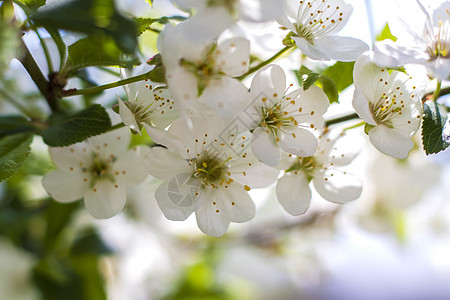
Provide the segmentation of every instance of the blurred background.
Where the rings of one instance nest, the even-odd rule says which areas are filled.
[[[450,150],[429,156],[424,155],[419,132],[415,139],[416,146],[407,160],[398,160],[379,153],[370,144],[361,129],[352,129],[349,134],[364,140],[360,154],[351,165],[351,171],[364,179],[364,190],[360,199],[344,205],[332,204],[313,193],[312,205],[304,215],[293,217],[284,212],[275,197],[274,187],[251,191],[257,210],[255,220],[242,224],[232,224],[228,233],[222,238],[207,237],[198,229],[193,215],[185,222],[174,222],[166,220],[157,205],[153,195],[160,182],[152,178],[128,192],[128,205],[122,214],[107,220],[95,220],[85,210],[82,203],[61,204],[49,199],[41,184],[42,176],[53,168],[46,146],[37,136],[33,142],[32,153],[22,169],[7,181],[0,184],[0,299],[17,300],[85,299],[89,300],[212,299],[316,299],[375,300],[450,299]],[[395,13],[391,0],[347,0],[354,8],[353,14],[340,35],[359,38],[371,45]],[[21,99],[28,109],[48,113],[39,100],[38,90],[17,61],[12,59],[1,83],[1,90]],[[282,47],[278,25],[241,23],[235,31],[245,35],[252,41],[252,53],[262,58],[270,57]],[[138,16],[153,17],[184,14],[172,6],[168,0],[154,0],[153,8],[144,0],[123,0],[115,2],[123,12]],[[340,104],[333,104],[327,117],[332,118],[352,111],[351,102],[353,90],[351,86],[340,94]],[[144,61],[156,53],[156,33],[146,32],[139,38]],[[45,59],[35,34],[27,33],[25,41],[45,72]],[[122,87],[101,94],[95,101],[110,107],[115,101],[115,94],[124,95]],[[301,57],[298,51],[278,62],[286,71],[298,68]],[[117,80],[116,75],[97,69],[88,74],[97,82],[104,83]],[[0,93],[0,109],[3,115],[17,110]],[[72,106],[87,100],[82,97],[70,99]],[[68,34],[63,37],[69,44],[78,38]],[[78,81],[70,81],[69,87],[83,85]],[[294,84],[296,79],[293,71],[288,78]],[[49,43],[50,51],[57,51],[55,46]],[[63,1],[46,1],[51,5]],[[305,65],[314,63],[302,60]],[[431,82],[429,91],[436,84]]]

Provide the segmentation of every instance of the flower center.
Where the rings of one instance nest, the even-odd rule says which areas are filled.
[[[283,126],[287,126],[294,122],[294,117],[290,116],[288,112],[282,110],[281,104],[277,103],[270,107],[266,107],[262,106],[261,109],[262,116],[262,120],[259,126],[268,128],[270,130],[276,135],[277,130]]]
[[[230,14],[234,14],[236,12],[237,2],[236,0],[208,0],[207,2],[207,6],[210,7],[214,7],[221,6],[225,8]]]
[[[297,21],[294,25],[296,29],[297,36],[304,38],[310,43],[313,44],[314,38],[326,35],[333,31],[338,27],[339,23],[343,21],[344,15],[340,6],[333,6],[325,2],[327,1],[317,1],[315,3],[312,1],[300,1],[300,5],[297,17]],[[319,5],[315,4],[320,3]]]
[[[295,172],[302,171],[306,176],[309,182],[310,181],[311,181],[313,177],[313,173],[317,165],[317,163],[314,157],[312,156],[308,156],[310,157],[297,157],[297,160],[292,164],[290,168],[286,170],[286,173],[291,172]]]
[[[91,185],[95,185],[96,181],[107,179],[113,182],[116,180],[111,172],[111,162],[113,162],[117,159],[115,156],[111,156],[111,160],[103,160],[99,158],[98,154],[94,153],[94,158],[90,167],[84,170],[87,171],[92,175],[92,180]]]
[[[438,32],[434,39],[432,40],[431,44],[428,48],[429,55],[434,59],[441,58],[450,58],[450,22],[444,22],[440,21],[439,23]]]
[[[221,72],[216,66],[216,54],[218,50],[216,52],[217,45],[213,44],[206,50],[204,55],[202,61],[198,62],[194,62],[183,59],[181,59],[180,64],[188,71],[192,73],[196,76],[199,94],[200,95],[207,86],[209,81],[215,78],[220,78]]]
[[[208,155],[206,155],[195,162],[194,163],[195,171],[193,174],[193,176],[200,179],[205,186],[211,185],[213,188],[216,184],[227,179],[227,173],[228,165],[227,163],[230,159],[223,161],[216,157],[212,157]]]
[[[403,85],[401,86],[389,86],[388,82],[381,78],[378,87],[381,94],[377,100],[373,102],[369,102],[369,108],[376,123],[378,124],[382,124],[391,128],[393,128],[392,119],[402,115],[405,110],[405,105],[411,101],[414,96],[405,90]],[[381,72],[385,72],[388,70],[382,69]],[[413,86],[412,88],[414,89],[417,87]]]

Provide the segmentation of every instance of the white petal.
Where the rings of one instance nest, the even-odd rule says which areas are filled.
[[[430,68],[432,73],[440,80],[450,80],[450,59],[448,58],[438,58],[437,60],[436,58],[434,65]]]
[[[168,86],[173,97],[182,114],[188,113],[190,108],[197,99],[198,92],[197,85],[197,79],[194,74],[186,70],[182,67],[176,67],[174,71],[167,75]]]
[[[75,168],[81,166],[86,166],[86,164],[90,163],[92,159],[92,149],[88,144],[83,142],[84,143],[79,143],[66,147],[49,147],[49,153],[53,161],[58,168],[62,170],[67,171],[71,170],[71,168]]]
[[[265,67],[259,70],[255,75],[252,81],[250,90],[253,101],[258,101],[262,97],[266,97],[268,101],[267,105],[271,105],[279,101],[284,95],[286,87],[286,77],[282,68],[277,65],[272,64]]]
[[[379,125],[369,131],[369,139],[372,144],[381,152],[396,158],[403,159],[407,157],[410,150],[413,148],[414,144],[410,136],[405,136],[394,129],[388,128],[382,125]]]
[[[233,24],[233,21],[224,7],[208,7],[199,12],[192,17],[181,23],[177,26],[181,34],[180,38],[182,39],[181,49],[184,57],[191,61],[198,61],[202,54],[202,50],[218,37],[222,32]]]
[[[214,206],[214,200],[211,200],[216,197],[211,197],[209,194],[214,192],[207,191],[208,195],[206,195],[201,199],[202,203],[199,204],[199,208],[195,211],[197,223],[202,232],[208,235],[218,237],[223,235],[227,232],[230,222],[224,215],[217,207],[217,202]]]
[[[298,49],[300,49],[302,53],[312,59],[317,60],[330,60],[330,57],[326,54],[319,48],[307,41],[306,39],[298,37],[292,37],[292,38],[295,42]]]
[[[395,67],[410,63],[423,63],[427,61],[429,57],[425,52],[411,47],[401,45],[390,40],[383,40],[385,41],[378,42],[374,44],[374,51],[373,60],[377,65],[382,66],[391,67]]]
[[[248,21],[257,22],[264,22],[279,16],[282,12],[283,5],[281,5],[279,0],[263,0],[265,1],[257,0],[242,0],[238,3],[240,3],[240,8],[241,18]]]
[[[316,47],[320,49],[327,57],[335,60],[347,62],[350,61],[355,61],[360,55],[369,50],[368,45],[361,40],[349,37],[331,36],[326,36],[318,38],[314,41]]]
[[[192,173],[192,169],[184,158],[174,152],[162,147],[154,147],[149,150],[148,154],[145,156],[143,164],[147,171],[153,176],[160,179],[165,180],[169,180],[178,174],[187,173]]]
[[[138,125],[136,122],[135,116],[129,109],[121,99],[117,96],[117,98],[119,106],[119,113],[122,120],[124,124],[128,126],[131,130],[138,132],[141,136],[141,133]]]
[[[158,144],[163,145],[175,151],[183,151],[184,148],[182,142],[175,136],[169,132],[164,130],[157,129],[153,127],[146,124],[143,124],[148,134],[154,142]]]
[[[294,126],[290,126],[285,128],[280,129],[281,134],[279,134],[280,140],[280,145],[283,150],[289,153],[304,157],[312,156],[316,151],[318,144],[316,137],[312,133],[305,129]]]
[[[194,206],[190,207],[182,207],[175,205],[169,197],[168,188],[168,182],[163,182],[158,188],[155,193],[155,197],[158,205],[166,218],[173,221],[183,221],[187,219],[194,210],[195,208]]]
[[[142,182],[147,178],[148,174],[145,169],[143,164],[144,156],[150,149],[145,148],[141,147],[133,147],[124,155],[118,158],[114,163],[112,168],[112,172],[118,182],[127,186],[133,186],[138,184]]]
[[[46,191],[56,200],[60,202],[72,202],[82,198],[87,190],[89,189],[90,177],[85,181],[81,173],[71,173],[64,171],[57,170],[47,173],[44,177],[42,183]]]
[[[111,155],[118,157],[125,154],[128,150],[131,138],[130,132],[128,128],[122,128],[97,136],[92,137],[86,141],[90,144],[93,150],[100,155],[100,158],[109,159]]]
[[[275,166],[279,163],[280,159],[280,148],[278,144],[273,137],[272,133],[266,131],[264,128],[259,127],[254,130],[252,135],[252,139],[251,146],[252,151],[257,158],[264,163],[270,166]]]
[[[276,17],[276,21],[281,25],[285,27],[293,32],[296,32],[297,29],[296,28],[293,23],[293,21],[292,23],[286,14],[281,15],[280,13],[280,15]],[[291,3],[293,2],[289,1],[287,2]],[[285,5],[287,5],[286,3]]]
[[[304,172],[298,172],[297,174],[289,173],[280,178],[277,183],[276,188],[276,192],[277,198],[279,202],[285,211],[292,215],[299,215],[305,213],[308,208],[310,204],[311,198],[311,192],[308,181],[305,176]]]
[[[337,170],[329,170],[324,173],[322,172],[314,174],[313,183],[314,187],[319,194],[325,199],[332,202],[339,203],[345,203],[349,201],[356,200],[360,195],[362,191],[362,183],[360,179],[353,175],[348,173]]]
[[[355,88],[353,98],[352,104],[355,110],[359,117],[367,123],[373,125],[373,126],[377,125],[373,117],[369,107],[369,101],[362,92],[360,92],[359,88]]]
[[[86,192],[84,200],[86,208],[91,215],[95,218],[100,219],[104,219],[112,217],[120,213],[124,209],[126,202],[126,187],[121,185],[118,183],[114,183],[108,180],[102,180],[95,183],[94,187],[90,189]]]
[[[373,101],[377,100],[381,96],[378,87],[380,82],[387,82],[389,79],[389,73],[385,71],[386,72],[381,72],[382,68],[373,63],[372,53],[366,52],[357,59],[354,66],[353,75],[355,88],[359,89],[359,90],[365,97],[369,101]]]
[[[217,189],[215,194],[215,198],[211,198],[210,200],[216,201],[219,205],[218,209],[223,209],[223,214],[224,218],[232,222],[245,222],[251,220],[255,215],[255,206],[250,196],[241,185],[232,183],[227,188],[221,187]]]
[[[224,76],[220,79],[216,80],[210,80],[206,88],[199,99],[199,101],[212,108],[223,118],[234,118],[249,102],[249,94],[247,88],[242,83],[235,79]]]
[[[233,162],[228,171],[231,173],[231,177],[238,182],[243,185],[247,185],[252,188],[261,188],[266,187],[276,181],[280,170],[267,166],[256,159],[251,153],[247,153],[245,158],[241,158]]]
[[[218,49],[214,53],[218,53],[216,57],[216,62],[220,70],[229,76],[234,77],[244,74],[248,70],[249,64],[250,47],[250,43],[247,39],[243,38],[233,38],[222,42],[218,45]]]
[[[182,173],[178,174],[168,181],[167,190],[169,199],[177,206],[182,207],[197,207],[197,203],[201,197],[203,192],[201,186],[202,188],[202,181],[199,179],[192,176],[192,173]]]
[[[296,121],[300,124],[304,123],[309,126],[312,124],[315,126],[312,128],[320,128],[320,127],[324,121],[323,116],[329,106],[329,101],[325,93],[319,87],[312,85],[308,90],[299,92],[299,94],[294,98],[294,102],[287,107],[289,111],[295,111],[294,117]]]

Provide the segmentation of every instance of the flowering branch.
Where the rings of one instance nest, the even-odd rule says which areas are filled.
[[[150,75],[151,71],[150,70],[149,72],[139,75],[125,79],[114,82],[107,84],[79,90],[77,89],[71,89],[62,91],[62,96],[64,97],[68,97],[78,95],[82,95],[102,92],[102,91],[113,88],[140,81],[142,81],[150,78]]]
[[[271,63],[281,56],[283,54],[294,47],[292,44],[291,46],[287,46],[282,49],[279,51],[274,55],[268,59],[262,62],[256,66],[251,68],[245,73],[237,78],[238,80],[242,80],[243,79],[249,75],[257,71],[267,65]]]

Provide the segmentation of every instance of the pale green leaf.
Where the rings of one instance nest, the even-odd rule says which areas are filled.
[[[30,145],[33,139],[33,134],[29,133],[22,133],[20,134],[8,135],[0,139],[0,182],[9,178],[10,177],[21,168],[28,157],[31,150]]]
[[[446,149],[450,144],[443,140],[443,129],[448,118],[445,109],[434,101],[427,101],[424,105],[424,111],[422,127],[422,135],[423,147],[427,155],[437,153]]]
[[[69,58],[69,62],[71,66],[71,70],[74,71],[87,67],[94,66],[116,66],[128,68],[139,64],[139,60],[133,56],[126,56],[116,45],[112,38],[99,33],[80,40],[68,47]]]

